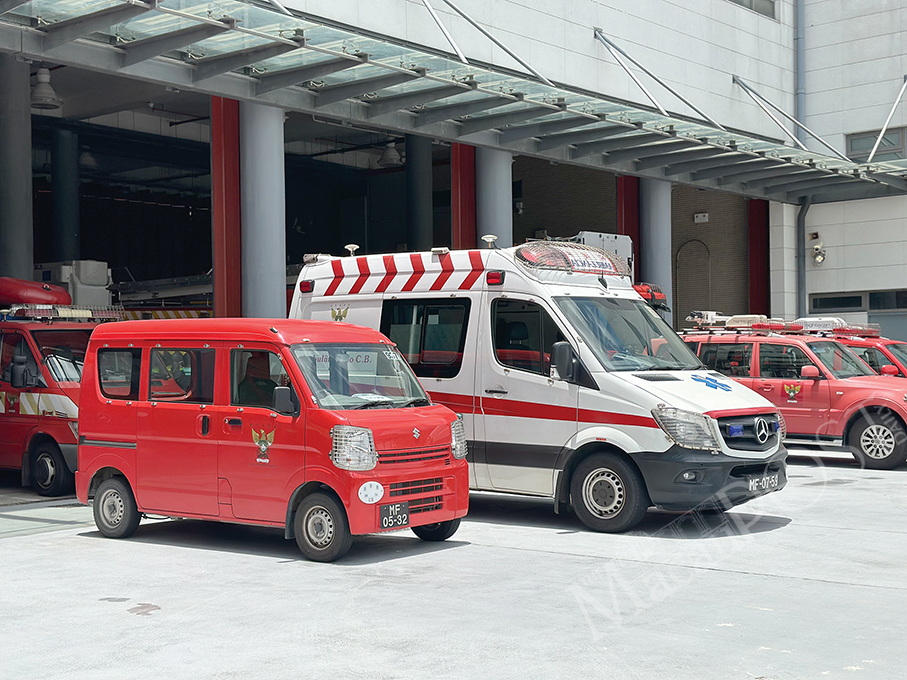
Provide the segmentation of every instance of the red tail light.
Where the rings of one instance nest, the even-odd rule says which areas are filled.
[[[305,281],[300,281],[299,286],[299,291],[302,293],[310,293],[314,291],[314,280],[303,280]]]
[[[505,272],[498,270],[495,270],[486,272],[486,285],[503,285]]]

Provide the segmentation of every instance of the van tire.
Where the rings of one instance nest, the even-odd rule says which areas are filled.
[[[902,464],[907,456],[907,432],[896,416],[888,408],[881,411],[865,415],[855,422],[849,433],[848,442],[852,454],[862,467],[870,469],[892,469]]]
[[[570,486],[572,507],[580,520],[589,528],[595,531],[613,533],[627,531],[642,521],[650,504],[644,481],[634,466],[619,456],[611,453],[597,453],[589,456],[579,463],[573,473]]]
[[[446,540],[455,534],[460,524],[460,517],[456,519],[438,523],[412,527],[413,533],[419,538],[424,541],[438,542]]]
[[[129,486],[122,478],[114,477],[105,480],[101,483],[94,497],[93,504],[93,513],[96,525],[103,536],[111,538],[127,538],[135,532],[141,520],[133,494]]]
[[[53,442],[46,441],[34,447],[29,464],[32,485],[38,494],[42,496],[59,496],[73,492],[74,476],[68,467],[59,449]]]
[[[296,511],[294,522],[294,532],[298,547],[307,559],[319,562],[332,562],[342,557],[349,551],[353,541],[347,517],[344,508],[332,497],[323,493],[313,493],[302,500]]]

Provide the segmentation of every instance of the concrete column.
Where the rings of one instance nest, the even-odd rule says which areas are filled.
[[[787,319],[797,318],[798,294],[797,279],[798,275],[797,262],[797,214],[800,206],[771,202],[769,208],[769,256],[770,278],[770,312],[772,317]]]
[[[477,246],[485,248],[485,244],[481,239],[482,235],[492,234],[498,237],[497,246],[503,248],[513,246],[512,201],[512,153],[478,146],[476,150],[476,200]]]
[[[53,130],[51,161],[52,198],[52,217],[53,261],[61,261],[76,260],[80,258],[79,210],[79,189],[80,185],[79,168],[78,135],[73,131],[62,129]]]
[[[433,246],[432,157],[432,143],[430,138],[416,135],[405,135],[406,175],[406,196],[407,242],[408,251],[429,251]]]
[[[28,64],[17,61],[16,55],[0,54],[0,275],[29,280],[33,279],[34,261],[33,247],[32,166],[30,92],[30,68]]]
[[[641,267],[640,280],[647,283],[658,285],[666,295],[668,305],[673,309],[671,201],[671,183],[661,180],[642,178],[640,182],[640,261]],[[663,313],[667,321],[672,322],[671,313]]]
[[[280,109],[255,103],[240,102],[241,249],[242,309],[243,317],[286,318],[286,229],[284,131],[284,112]]]

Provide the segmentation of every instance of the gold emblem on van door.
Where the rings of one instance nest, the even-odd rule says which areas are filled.
[[[252,439],[259,449],[259,453],[256,462],[265,463],[269,463],[268,451],[274,440],[276,429],[266,434],[264,429],[262,429],[259,435],[253,427],[252,430]]]
[[[342,308],[338,306],[337,308],[331,307],[331,313],[332,321],[340,322],[344,321],[347,315],[349,310],[349,306]]]

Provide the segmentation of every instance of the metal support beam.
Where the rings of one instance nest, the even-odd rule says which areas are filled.
[[[476,81],[469,81],[463,85],[450,85],[432,88],[428,88],[392,96],[383,97],[368,101],[368,109],[365,115],[367,119],[426,103],[462,94],[466,94],[475,90],[477,86]]]
[[[422,2],[449,43],[456,53],[461,62],[468,65],[468,62],[465,56],[447,29],[443,24],[440,18],[430,4],[428,0],[422,0]]]
[[[295,39],[296,45],[280,42],[270,44],[241,51],[201,59],[195,62],[195,71],[193,75],[193,81],[195,82],[278,56],[304,47],[305,41],[300,31]]]
[[[191,44],[214,36],[235,28],[237,21],[229,17],[225,17],[218,20],[208,21],[180,30],[128,43],[122,47],[125,53],[123,61],[124,66],[129,66]]]
[[[728,153],[701,160],[676,163],[665,167],[663,172],[667,176],[677,175],[709,168],[726,167],[735,165],[739,160],[740,154],[736,152],[728,152]]]
[[[703,159],[727,153],[728,149],[717,147],[709,147],[705,148],[695,148],[687,150],[674,151],[670,153],[643,160],[639,160],[636,164],[636,170],[640,171],[668,165],[675,163]]]
[[[419,113],[413,123],[414,128],[426,125],[454,119],[498,107],[513,104],[522,100],[523,94],[517,93],[512,97],[502,97],[494,96],[462,103],[429,108]]]
[[[905,75],[903,84],[895,100],[883,126],[876,140],[869,156],[867,159],[867,164],[871,163],[884,136],[886,132],[897,107],[907,87],[907,75]]]
[[[678,139],[670,139],[650,145],[635,146],[628,149],[622,149],[613,151],[608,153],[607,163],[616,163],[630,160],[645,159],[655,157],[663,158],[671,152],[683,148],[688,148],[697,144],[688,140]]]
[[[828,176],[765,186],[764,191],[766,195],[785,194],[805,189],[810,189],[823,187],[834,184],[858,181],[863,181],[858,178],[851,175],[835,174],[826,175]]]
[[[525,121],[552,115],[562,112],[563,108],[553,108],[546,106],[536,106],[499,114],[488,115],[477,118],[471,118],[465,121],[461,125],[459,136],[461,137],[486,130],[502,127],[512,123]]]
[[[293,85],[322,77],[326,75],[358,66],[368,61],[368,54],[360,54],[351,59],[343,57],[316,62],[307,65],[279,71],[261,76],[256,88],[256,95],[260,96],[265,93]]]
[[[634,134],[629,136],[577,145],[570,155],[574,159],[600,153],[607,153],[612,151],[644,145],[652,142],[669,139],[668,135],[653,133],[643,133],[641,134]],[[635,132],[632,130],[627,130],[627,132]]]
[[[636,126],[628,125],[612,125],[585,130],[556,134],[547,135],[541,138],[536,147],[538,151],[544,151],[570,145],[601,140],[609,137],[637,132],[642,129],[641,124]]]
[[[159,0],[150,0],[146,2],[141,2],[134,0],[127,0],[125,4],[121,4],[110,7],[88,14],[42,27],[46,35],[43,44],[43,50],[49,50],[55,48],[97,31],[102,31],[123,22],[152,10],[157,6]]]
[[[756,189],[785,183],[802,181],[808,179],[835,176],[827,171],[806,167],[800,167],[799,169],[787,171],[782,171],[776,168],[772,175],[766,175],[760,178],[754,178],[747,180],[736,180],[745,183],[747,189]]]
[[[783,167],[784,161],[781,159],[768,158],[757,156],[749,156],[729,167],[722,166],[700,170],[693,173],[692,178],[696,181],[706,180],[730,176],[734,174],[748,172],[757,169],[774,168]],[[718,183],[723,183],[720,178]]]
[[[773,177],[787,176],[789,174],[811,169],[806,166],[786,164],[772,160],[761,159],[740,164],[729,170],[715,169],[694,173],[693,178],[698,179],[700,175],[708,175],[704,178],[717,177],[717,185],[723,185],[738,183],[743,183],[753,180],[758,180]]]
[[[416,68],[339,84],[326,86],[319,89],[312,89],[317,95],[316,106],[321,107],[368,93],[375,92],[424,76],[427,70],[423,68]]]
[[[557,120],[510,127],[502,131],[499,137],[499,142],[508,143],[532,137],[542,137],[546,135],[560,132],[574,128],[604,121],[604,116],[594,118],[582,116]]]
[[[0,16],[10,11],[31,1],[32,0],[0,0]]]

